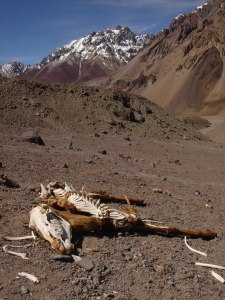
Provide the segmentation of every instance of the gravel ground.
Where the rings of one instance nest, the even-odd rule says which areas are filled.
[[[0,251],[0,300],[35,299],[40,300],[77,299],[124,299],[129,300],[168,299],[211,299],[225,299],[224,285],[214,279],[208,269],[194,265],[196,261],[225,265],[223,252],[224,246],[224,181],[225,159],[224,145],[210,142],[192,127],[178,120],[147,100],[136,96],[110,90],[72,85],[47,85],[14,79],[0,81],[0,221],[1,235],[0,246],[10,245],[9,250],[27,253],[27,260]],[[148,218],[183,228],[214,229],[219,235],[214,240],[188,239],[189,244],[196,249],[207,252],[208,257],[200,257],[189,250],[185,245],[183,237],[142,234],[134,232],[99,232],[74,236],[75,254],[82,258],[82,266],[73,261],[58,260],[49,243],[39,238],[34,242],[27,241],[11,242],[3,240],[3,236],[21,236],[29,234],[29,212],[34,204],[39,202],[35,191],[41,182],[46,185],[51,181],[62,181],[72,185],[77,189],[81,189],[84,185],[86,190],[101,188],[114,195],[124,195],[144,198],[146,206],[137,208],[142,218]],[[24,277],[18,276],[18,272],[28,272],[38,277],[39,283],[35,284]],[[32,140],[44,145],[32,143],[30,138],[38,135],[39,139]],[[219,270],[220,275],[225,276],[225,271]],[[26,247],[12,248],[16,245]]]
[[[30,234],[28,227],[30,209],[38,201],[35,189],[40,183],[46,184],[50,181],[60,180],[80,189],[84,186],[88,190],[95,188],[101,188],[115,195],[125,195],[145,198],[146,207],[137,207],[142,217],[146,217],[184,228],[211,228],[219,234],[214,240],[188,239],[188,244],[197,249],[208,253],[208,257],[203,257],[193,253],[185,246],[183,237],[171,237],[125,232],[101,232],[84,236],[75,236],[76,254],[82,257],[84,266],[82,267],[75,263],[56,260],[54,251],[46,241],[39,239],[26,248],[10,248],[10,250],[28,253],[28,261],[0,251],[0,299],[56,299],[139,299],[176,299],[180,300],[187,299],[225,299],[225,286],[213,278],[209,269],[194,265],[196,261],[225,265],[224,256],[224,207],[224,186],[225,154],[224,145],[205,141],[183,140],[159,140],[154,138],[135,135],[128,136],[111,133],[75,133],[70,131],[39,128],[39,134],[44,142],[44,146],[22,141],[21,134],[34,128],[19,127],[5,122],[0,126],[0,172],[17,183],[19,187],[8,187],[3,179],[0,182],[0,220],[1,236],[20,236]],[[35,275],[39,280],[38,285],[23,277],[18,277],[18,272],[27,272]],[[5,245],[28,245],[30,241],[8,242],[1,239],[1,248]],[[225,277],[225,271],[218,270],[218,274]]]

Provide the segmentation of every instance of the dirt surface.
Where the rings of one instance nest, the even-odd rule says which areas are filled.
[[[120,300],[177,299],[224,299],[225,292],[224,285],[214,279],[208,269],[194,265],[196,261],[224,265],[224,182],[225,158],[224,145],[205,141],[203,136],[188,125],[168,115],[159,108],[143,99],[123,93],[107,90],[61,85],[47,86],[15,80],[3,82],[1,86],[0,127],[0,219],[1,236],[0,246],[11,245],[32,245],[27,247],[17,248],[10,247],[9,250],[27,253],[28,261],[0,251],[0,299],[41,299],[45,300],[56,299],[116,299]],[[100,232],[74,236],[75,254],[80,255],[86,265],[84,269],[76,263],[56,260],[55,253],[47,242],[39,238],[35,241],[8,242],[3,240],[3,236],[21,236],[29,234],[29,212],[33,205],[39,202],[35,188],[42,184],[57,180],[71,184],[77,189],[81,189],[84,185],[86,190],[101,188],[112,194],[145,198],[146,206],[138,208],[141,218],[148,218],[184,228],[214,229],[218,234],[218,238],[210,241],[199,239],[188,239],[189,244],[193,247],[208,253],[208,257],[200,257],[192,252],[185,246],[183,237],[169,237],[157,235],[149,235],[132,232]],[[40,282],[36,284],[23,277],[18,276],[18,272],[27,272],[37,276]],[[113,125],[107,122],[110,117],[114,119]],[[225,271],[218,271],[224,277]],[[41,145],[33,143],[42,141]],[[103,114],[107,118],[102,120]]]
[[[38,131],[46,146],[24,142],[19,139],[20,135],[28,129],[1,124],[0,138],[1,142],[1,173],[7,174],[8,178],[17,182],[20,188],[10,188],[0,184],[1,236],[20,236],[30,234],[28,227],[30,209],[37,202],[35,188],[41,182],[46,185],[49,181],[62,180],[81,190],[84,185],[87,190],[94,188],[102,188],[113,194],[144,197],[147,206],[138,208],[142,217],[157,220],[182,227],[214,229],[219,235],[215,240],[188,240],[189,244],[209,255],[205,258],[193,253],[185,246],[183,238],[152,235],[142,235],[135,233],[99,233],[74,237],[76,243],[76,253],[92,262],[94,266],[91,271],[86,271],[74,262],[53,261],[54,252],[46,241],[40,240],[27,248],[10,248],[10,250],[28,253],[29,261],[1,252],[0,267],[0,299],[137,299],[224,299],[225,287],[212,277],[209,269],[195,266],[196,261],[218,264],[224,264],[224,200],[224,185],[225,154],[223,145],[209,142],[191,141],[161,141],[146,137],[126,137],[113,134],[75,134],[71,146],[71,133],[42,129]],[[18,273],[23,271],[36,275],[41,283],[36,284],[23,277],[18,278]],[[20,245],[28,244],[31,242],[8,242],[1,240],[1,247],[7,244]],[[224,271],[218,271],[224,276]],[[154,189],[159,189],[157,194]]]
[[[212,140],[216,142],[225,143],[225,137],[224,133],[225,127],[225,117],[221,115],[216,115],[218,116],[204,116],[204,119],[208,121],[210,124],[210,126],[207,126],[207,127],[200,130],[203,134],[205,134]]]
[[[180,119],[186,123],[191,125],[197,130],[201,131],[203,133],[204,131],[203,132],[200,130],[204,129],[204,130],[209,127],[211,124],[208,120],[202,117],[190,115],[186,115],[188,116],[180,116]]]

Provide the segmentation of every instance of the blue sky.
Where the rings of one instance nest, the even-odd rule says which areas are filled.
[[[13,61],[19,61],[28,64],[33,64],[38,63],[53,50],[66,44],[75,39],[78,39],[88,33],[108,28],[114,28],[118,25],[126,25],[132,30],[137,33],[157,33],[162,29],[168,26],[171,20],[179,14],[190,12],[197,6],[202,4],[206,1],[198,0],[39,0],[35,1],[29,0],[1,0],[0,5],[1,16],[0,19],[0,65]]]

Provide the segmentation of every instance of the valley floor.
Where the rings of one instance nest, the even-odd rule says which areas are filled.
[[[86,271],[74,263],[53,260],[54,253],[48,243],[42,240],[29,248],[10,248],[10,250],[27,253],[30,260],[24,260],[0,251],[0,299],[55,299],[122,299],[126,300],[173,299],[213,300],[224,299],[225,291],[224,285],[214,279],[211,274],[211,270],[194,265],[196,261],[224,265],[225,225],[224,215],[225,207],[224,197],[225,153],[223,144],[203,141],[179,140],[160,141],[147,137],[127,137],[109,134],[73,134],[72,145],[70,132],[57,132],[44,129],[39,132],[46,145],[44,146],[23,142],[18,138],[25,129],[21,130],[16,127],[0,125],[0,152],[1,172],[19,184],[21,188],[10,188],[0,184],[0,218],[1,236],[20,236],[30,234],[28,227],[30,208],[38,202],[35,188],[41,183],[46,184],[50,181],[64,181],[78,189],[84,186],[86,190],[101,188],[115,195],[125,195],[144,198],[147,206],[138,208],[142,217],[164,222],[175,226],[201,229],[210,228],[218,232],[218,237],[210,241],[199,239],[188,239],[188,244],[197,249],[208,253],[208,257],[203,257],[193,253],[185,246],[183,237],[170,237],[155,235],[142,235],[135,233],[98,233],[75,237],[77,254],[92,261],[94,268],[90,271]],[[40,279],[40,284],[35,284],[25,278],[17,278],[18,272],[32,273]],[[9,243],[2,239],[0,243],[2,247]],[[220,275],[225,277],[225,271],[217,270]],[[11,244],[28,244],[24,242],[10,242]]]
[[[225,116],[204,116],[203,118],[209,121],[212,124],[209,126],[199,131],[204,134],[205,134],[211,139],[216,142],[218,142],[225,143]]]

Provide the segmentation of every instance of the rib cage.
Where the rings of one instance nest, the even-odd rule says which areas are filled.
[[[122,225],[126,223],[130,215],[124,212],[120,211],[116,209],[110,209],[106,204],[100,203],[100,199],[93,199],[91,195],[84,190],[84,188],[79,192],[75,190],[72,186],[68,186],[66,183],[58,182],[50,182],[47,186],[47,191],[44,192],[44,195],[40,194],[40,197],[46,199],[46,194],[50,195],[47,198],[51,199],[52,198],[60,200],[65,199],[69,202],[68,203],[73,205],[75,209],[79,212],[86,213],[96,217],[96,218],[101,219],[107,218],[112,220],[115,225],[119,224]]]
[[[104,204],[100,204],[100,201],[92,198],[87,194],[83,192],[70,192],[69,196],[67,198],[68,202],[74,205],[77,211],[79,211],[85,213],[89,213],[89,214],[101,219],[109,216],[108,210],[108,206],[107,206]]]

